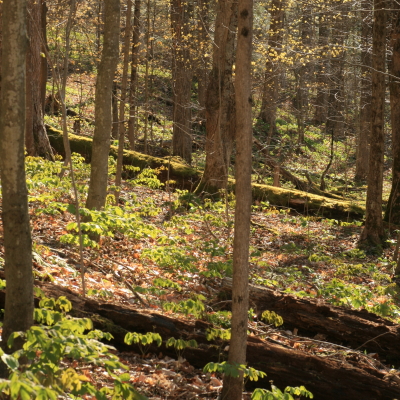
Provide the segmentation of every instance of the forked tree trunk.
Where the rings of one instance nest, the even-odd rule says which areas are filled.
[[[232,70],[234,59],[234,43],[237,24],[237,3],[232,0],[219,0],[215,25],[215,31],[213,47],[213,61],[208,83],[206,105],[206,164],[202,179],[197,189],[198,192],[206,192],[212,195],[217,194],[220,189],[226,188],[228,180],[229,167],[235,134],[235,113],[234,88],[232,80]]]
[[[26,331],[33,323],[33,293],[32,250],[24,160],[25,106],[25,65],[27,49],[27,31],[26,27],[27,9],[27,0],[3,0],[3,33],[7,40],[3,41],[3,49],[1,62],[3,76],[0,103],[0,159],[2,202],[2,216],[4,236],[5,270],[7,282],[7,295],[2,335],[2,347],[6,351],[6,343],[11,333],[17,331]],[[23,343],[19,340],[14,343],[14,347],[19,347]],[[7,370],[0,369],[8,375]]]
[[[387,0],[374,0],[373,50],[372,59],[372,104],[371,102],[372,129],[370,143],[370,150],[368,182],[366,205],[366,215],[365,226],[361,234],[360,241],[360,245],[367,245],[380,246],[385,236],[383,227],[382,208],[383,173],[384,157],[384,111],[385,89],[385,78],[386,38],[386,12]]]
[[[41,54],[43,41],[41,35],[42,29],[42,7],[40,1],[29,0],[28,7],[28,27],[29,45],[26,60],[26,72],[27,76],[26,85],[26,126],[25,143],[28,154],[34,156],[41,156],[47,159],[53,160],[54,156],[49,142],[44,124],[43,115],[43,106],[42,59]]]
[[[93,138],[93,145],[90,180],[88,195],[86,205],[87,209],[101,209],[105,204],[107,192],[108,174],[108,158],[110,147],[110,143],[112,119],[111,106],[112,99],[111,99],[113,80],[118,60],[119,48],[120,6],[120,0],[104,0],[105,8],[104,40],[101,60],[98,69],[96,84],[95,113],[95,126]]]
[[[191,165],[192,151],[191,112],[191,90],[192,72],[190,56],[190,47],[187,39],[189,32],[189,4],[180,0],[171,0],[171,24],[173,36],[173,59],[172,74],[173,108],[173,138],[172,143],[173,151],[173,155],[180,156]]]
[[[235,193],[236,199],[233,262],[232,309],[232,315],[231,336],[228,359],[228,363],[232,365],[246,364],[246,351],[249,301],[249,250],[251,207],[252,202],[251,185],[252,161],[252,112],[251,79],[252,41],[253,25],[253,0],[239,0],[238,21],[238,39],[236,59],[235,94],[237,136],[236,173],[236,186]],[[228,375],[224,376],[223,388],[221,398],[227,400],[241,400],[243,388],[243,373],[237,378]]]

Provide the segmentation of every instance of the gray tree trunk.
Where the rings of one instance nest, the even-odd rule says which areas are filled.
[[[33,323],[33,291],[32,250],[24,160],[25,108],[25,66],[27,47],[27,31],[26,27],[27,9],[27,0],[3,0],[3,35],[8,39],[3,41],[2,58],[2,83],[0,105],[0,160],[2,195],[2,216],[4,235],[5,263],[5,271],[7,284],[6,293],[5,316],[3,325],[2,340],[3,349],[12,331],[26,331]],[[16,346],[21,345],[20,341]]]
[[[233,261],[232,308],[232,315],[231,336],[228,359],[229,364],[246,364],[247,329],[248,323],[249,289],[249,247],[250,223],[252,196],[251,189],[252,157],[252,109],[251,86],[251,66],[253,22],[253,0],[239,0],[238,42],[237,46],[236,63],[235,92],[237,140],[236,169],[236,185],[235,192],[236,198]],[[243,388],[243,374],[238,377],[224,376],[222,399],[231,400],[241,400]]]
[[[86,205],[87,209],[101,209],[105,204],[107,192],[108,172],[108,155],[109,155],[112,120],[111,106],[112,102],[112,88],[114,75],[118,61],[119,49],[120,7],[120,0],[104,0],[105,7],[104,40],[101,60],[98,69],[96,84],[95,113],[95,126],[93,140],[90,181],[88,194]]]

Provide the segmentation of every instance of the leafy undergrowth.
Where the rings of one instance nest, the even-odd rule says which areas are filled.
[[[111,189],[105,210],[98,212],[83,209],[90,168],[75,154],[74,163],[81,201],[81,214],[92,218],[92,222],[83,223],[85,251],[86,283],[89,296],[119,304],[129,304],[169,314],[176,314],[183,318],[200,318],[212,323],[216,329],[209,334],[221,337],[229,334],[230,312],[222,309],[227,304],[218,298],[220,280],[232,273],[233,216],[234,200],[231,196],[218,202],[204,201],[185,191],[165,192],[154,170],[136,171],[136,177],[123,183],[119,205],[115,207]],[[332,304],[357,309],[364,308],[396,322],[400,321],[400,306],[397,288],[391,281],[394,265],[392,258],[393,247],[388,247],[378,256],[356,249],[361,227],[361,222],[328,220],[296,214],[286,209],[276,209],[266,202],[253,205],[251,236],[251,282],[305,297],[321,298]],[[77,229],[70,177],[58,178],[61,162],[52,163],[33,158],[27,158],[27,166],[30,209],[34,246],[34,271],[37,279],[48,280],[76,291],[81,292]],[[169,399],[216,398],[222,386],[221,376],[216,372],[204,372],[196,369],[184,360],[184,353],[177,352],[177,360],[171,359],[161,354],[148,354],[125,353],[119,354],[120,360],[129,367],[130,381],[141,393],[152,399]],[[264,321],[256,320],[251,309],[249,313],[251,334],[268,334],[273,339],[315,354],[334,354],[341,347],[320,342],[311,346],[289,337],[297,332],[287,332],[281,318],[273,313],[266,313]],[[97,365],[83,365],[82,370],[84,375],[101,386],[114,378],[103,375]],[[110,188],[112,189],[115,162],[110,158]],[[93,234],[101,235],[98,243],[91,239]],[[3,249],[0,241],[0,267]]]

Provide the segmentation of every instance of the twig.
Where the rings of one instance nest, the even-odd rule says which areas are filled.
[[[120,282],[124,284],[141,303],[143,305],[146,307],[149,307],[149,304],[144,301],[141,297],[127,281],[123,280],[123,278],[119,276],[113,271],[111,271],[114,277]],[[87,262],[94,267],[100,270],[103,274],[107,274],[101,266],[91,261],[86,259]]]
[[[359,350],[360,348],[364,346],[368,343],[375,340],[376,339],[380,337],[389,333],[391,332],[385,332],[367,341],[357,348],[354,350]]]

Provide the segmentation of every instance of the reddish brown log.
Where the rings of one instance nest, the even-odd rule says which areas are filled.
[[[284,319],[284,328],[289,329],[297,328],[299,335],[310,337],[323,334],[324,340],[346,346],[355,349],[366,350],[370,353],[378,353],[382,361],[392,365],[400,365],[400,347],[396,344],[400,342],[400,326],[365,310],[352,310],[347,308],[331,306],[320,299],[301,299],[289,294],[278,292],[265,287],[250,285],[250,304],[257,307],[259,314],[266,310],[274,311]],[[231,292],[231,279],[225,278],[220,291],[229,297]]]
[[[265,379],[255,382],[250,382],[252,388],[259,387],[270,388],[270,379],[279,387],[303,385],[314,394],[314,399],[335,400],[352,400],[356,399],[371,400],[391,400],[400,397],[400,385],[387,380],[384,373],[365,364],[357,363],[352,364],[345,360],[338,360],[319,357],[263,340],[249,336],[247,357],[249,365],[257,369],[265,371],[269,375]],[[68,289],[47,283],[39,283],[42,290],[50,297],[66,296],[73,304],[75,316],[82,316],[91,317],[96,328],[110,331],[115,337],[113,344],[120,349],[127,349],[123,342],[123,337],[127,331],[135,331],[141,333],[152,331],[160,333],[164,340],[172,336],[187,339],[194,339],[200,344],[198,349],[189,348],[185,350],[184,356],[193,366],[202,367],[210,361],[218,361],[219,356],[226,356],[220,345],[208,342],[205,337],[205,329],[210,325],[202,321],[188,321],[159,314],[144,310],[136,310],[133,306],[104,303],[90,299],[84,299]],[[176,357],[174,349],[162,347],[150,349],[157,353],[162,352],[172,357]],[[4,305],[5,294],[3,290],[0,294],[0,307]],[[397,345],[394,341],[393,348]]]

